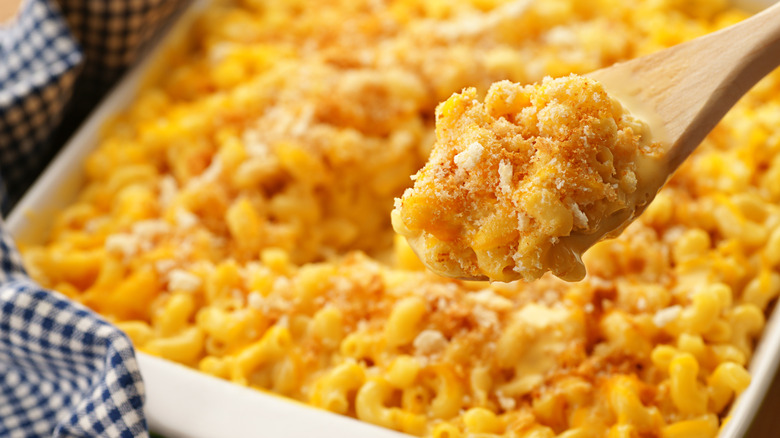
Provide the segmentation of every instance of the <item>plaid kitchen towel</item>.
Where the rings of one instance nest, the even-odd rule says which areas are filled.
[[[7,212],[11,205],[31,183],[51,156],[54,148],[48,141],[53,130],[60,122],[64,109],[71,97],[76,76],[81,66],[82,56],[74,39],[56,6],[44,0],[30,0],[23,3],[18,17],[0,28],[0,174],[5,187],[2,193],[3,212]]]
[[[3,214],[17,201],[84,116],[127,68],[136,61],[144,46],[187,0],[23,0],[16,18],[0,25],[0,194]],[[124,334],[95,313],[55,292],[43,289],[27,277],[14,244],[3,230],[0,221],[0,437],[125,437],[148,436],[143,410],[144,391],[132,345]]]
[[[28,278],[22,266],[20,255],[5,232],[0,235],[0,437],[135,437],[148,435],[143,411],[144,389],[132,345],[127,336],[91,311],[55,292],[42,289]]]
[[[141,55],[148,42],[152,40],[172,15],[189,0],[23,0],[19,16],[8,24],[0,24],[0,174],[5,187],[2,191],[2,212],[7,213],[88,113],[117,80]]]

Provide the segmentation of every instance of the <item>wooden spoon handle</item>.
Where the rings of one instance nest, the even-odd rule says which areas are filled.
[[[675,92],[684,93],[676,100],[679,107],[678,111],[666,110],[671,114],[680,113],[666,122],[669,138],[676,139],[668,154],[670,169],[676,169],[691,153],[733,105],[755,84],[780,64],[780,2],[770,8],[740,23],[705,37],[677,46],[677,56],[688,61],[680,65],[687,65],[687,69],[674,72],[678,75],[685,75],[684,80],[690,88],[681,88]]]
[[[669,173],[673,172],[698,145],[732,106],[759,80],[780,64],[780,2],[766,10],[737,24],[691,41],[642,57],[593,72],[588,75],[601,82],[607,91],[629,107],[632,112],[650,124],[654,139],[668,145],[666,158]]]

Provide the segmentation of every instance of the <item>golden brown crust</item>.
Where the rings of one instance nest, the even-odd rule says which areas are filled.
[[[503,281],[537,279],[548,270],[563,278],[580,279],[585,275],[580,256],[584,249],[566,236],[593,235],[602,230],[602,222],[622,211],[635,209],[638,181],[637,160],[658,154],[658,145],[649,143],[646,126],[634,118],[595,81],[581,76],[572,75],[557,79],[546,78],[541,84],[524,86],[505,81],[492,84],[483,102],[479,102],[474,88],[451,97],[437,108],[437,141],[427,165],[416,175],[414,187],[407,190],[396,206],[395,230],[412,239],[420,257],[436,272],[453,277],[483,277]]]

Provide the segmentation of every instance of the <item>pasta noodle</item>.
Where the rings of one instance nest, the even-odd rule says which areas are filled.
[[[483,103],[479,102],[475,88],[454,95],[436,108],[437,141],[428,162],[414,177],[414,187],[406,190],[392,213],[394,229],[406,238],[426,265],[439,274],[456,278],[483,278],[502,281],[535,280],[548,271],[563,279],[580,281],[586,273],[581,258],[582,252],[606,235],[616,234],[643,210],[665,181],[662,144],[653,141],[649,127],[635,118],[596,81],[582,76],[572,75],[556,79],[546,78],[540,84],[524,86],[503,81],[491,84]]]
[[[58,214],[47,244],[22,248],[27,268],[35,279],[102,313],[126,332],[140,351],[177,361],[211,375],[418,436],[455,437],[712,437],[719,431],[730,402],[750,383],[746,368],[778,292],[780,221],[779,157],[780,76],[772,73],[740,102],[682,167],[642,216],[615,239],[594,245],[582,258],[588,273],[583,282],[567,283],[547,274],[533,283],[478,283],[442,278],[424,270],[405,241],[393,232],[390,217],[394,198],[401,195],[432,150],[435,106],[470,86],[481,100],[493,81],[524,83],[589,71],[719,29],[747,16],[718,2],[616,1],[395,0],[391,1],[331,0],[322,1],[216,0],[193,26],[184,44],[164,57],[161,71],[103,131],[97,148],[85,161],[86,184],[75,202]]]

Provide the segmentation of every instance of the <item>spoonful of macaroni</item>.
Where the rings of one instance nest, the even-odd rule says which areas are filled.
[[[391,217],[395,231],[404,236],[425,265],[436,274],[459,279],[505,281],[537,279],[548,271],[567,281],[579,281],[586,275],[581,255],[599,240],[616,236],[643,211],[670,176],[745,92],[780,63],[780,6],[775,6],[741,23],[678,46],[582,76],[573,75],[524,86],[506,81],[493,83],[482,102],[473,88],[466,89],[438,105],[436,112],[436,142],[428,162],[413,178],[414,184],[397,201]]]

